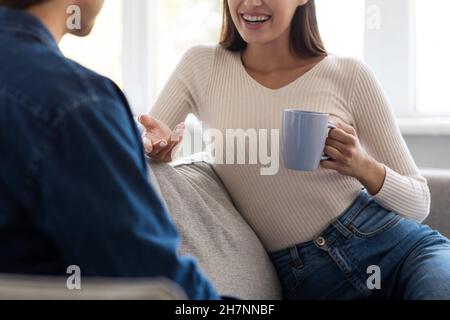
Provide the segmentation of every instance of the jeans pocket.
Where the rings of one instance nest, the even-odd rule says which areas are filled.
[[[356,237],[363,238],[370,238],[386,232],[392,229],[396,225],[403,219],[401,216],[394,212],[388,210],[380,206],[376,201],[372,199],[369,203],[368,206],[352,219],[352,220],[347,226],[353,233]]]

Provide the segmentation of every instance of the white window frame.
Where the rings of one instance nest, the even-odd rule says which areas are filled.
[[[123,82],[124,90],[129,100],[135,115],[149,112],[156,94],[156,49],[155,45],[156,41],[156,1],[140,0],[123,0],[123,10],[122,14],[123,22],[123,37],[122,44]]]

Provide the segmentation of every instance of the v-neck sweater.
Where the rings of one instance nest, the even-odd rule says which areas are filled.
[[[218,45],[200,45],[188,50],[165,86],[151,112],[152,116],[172,127],[185,120],[188,114],[193,113],[209,129],[213,129],[226,135],[227,130],[255,130],[267,133],[270,141],[272,132],[282,132],[282,118],[284,109],[294,109],[328,114],[332,123],[342,122],[354,127],[360,142],[368,154],[386,167],[386,176],[381,190],[371,197],[385,208],[405,218],[423,221],[430,212],[430,192],[426,180],[421,174],[402,136],[389,100],[371,69],[359,59],[329,55],[302,76],[282,88],[274,90],[260,84],[248,74],[241,60],[241,53],[229,51]],[[279,152],[279,169],[276,174],[263,175],[261,168],[266,167],[259,158],[257,164],[226,164],[222,161],[213,163],[214,168],[226,187],[236,207],[257,234],[269,252],[284,249],[316,238],[351,205],[361,191],[362,185],[357,179],[340,174],[336,171],[320,168],[313,172],[292,171],[283,166],[282,146],[275,152]],[[266,141],[268,150],[267,155],[271,155],[270,143]],[[246,152],[253,153],[258,149],[248,148]],[[233,150],[225,148],[225,153]]]

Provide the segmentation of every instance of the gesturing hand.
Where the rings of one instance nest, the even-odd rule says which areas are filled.
[[[138,121],[146,128],[142,136],[146,154],[153,160],[161,162],[172,162],[181,144],[184,133],[185,127],[184,123],[180,123],[172,130],[164,123],[147,115],[141,115]]]

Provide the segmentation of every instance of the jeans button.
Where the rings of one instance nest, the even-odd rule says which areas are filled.
[[[315,242],[316,242],[317,246],[322,247],[324,247],[326,244],[326,240],[322,237],[318,237],[320,238],[317,238]]]

